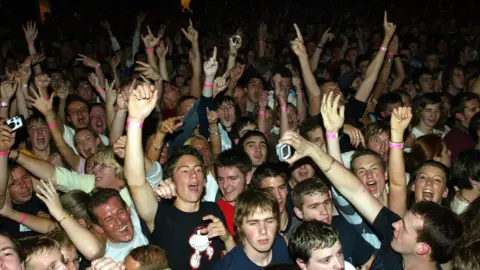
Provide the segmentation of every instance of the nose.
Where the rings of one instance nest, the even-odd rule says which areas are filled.
[[[429,178],[428,178],[425,183],[426,186],[432,186],[433,184],[433,179]]]
[[[372,178],[373,176],[372,171],[371,170],[367,170],[366,173],[367,178]]]
[[[343,262],[341,262],[339,257],[338,256],[334,256],[333,259],[333,269],[338,270],[344,269],[343,268]]]
[[[266,224],[265,222],[260,222],[260,229],[259,227],[260,231],[260,234],[265,235],[267,231]]]

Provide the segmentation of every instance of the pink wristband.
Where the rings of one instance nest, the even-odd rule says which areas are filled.
[[[393,56],[396,54],[393,52],[388,52],[387,55],[389,56]]]
[[[286,111],[287,110],[287,106],[281,106],[280,109],[281,107],[281,111]]]
[[[48,123],[48,126],[49,128],[53,128],[57,126],[56,122],[51,122],[53,123]]]
[[[97,89],[97,92],[100,94],[104,93],[106,91],[102,88],[98,88],[100,89]]]
[[[34,43],[28,43],[28,47],[34,47],[35,46]]]
[[[141,127],[143,127],[143,123],[136,122],[127,120],[127,127],[143,128]]]
[[[8,156],[9,152],[0,152],[0,156]]]
[[[149,48],[147,48],[144,50],[148,53],[153,53],[153,49]]]
[[[295,93],[297,94],[295,95],[299,96],[303,94],[301,91],[299,91]]]
[[[386,52],[387,50],[387,48],[383,46],[381,46],[380,49],[380,51],[382,51]]]
[[[7,102],[2,101],[1,103],[0,101],[0,108],[8,107],[9,103]]]
[[[329,139],[337,139],[338,137],[338,133],[326,133],[326,138]]]
[[[204,83],[204,87],[209,88],[213,87],[213,83],[210,84]]]
[[[259,39],[258,44],[263,44],[265,42],[261,40],[260,41]]]
[[[97,63],[94,68],[96,69],[100,68],[101,64],[100,66],[100,63]]]
[[[263,109],[261,110],[259,110],[259,115],[265,115],[265,110]]]
[[[26,214],[24,213],[22,213],[21,218],[20,217],[19,223],[23,225],[26,218]]]
[[[400,149],[404,148],[404,143],[389,142],[389,148],[400,148]]]

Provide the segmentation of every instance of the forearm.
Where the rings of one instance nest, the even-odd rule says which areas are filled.
[[[403,217],[406,211],[407,203],[407,184],[405,170],[404,153],[403,148],[394,147],[389,150],[388,166],[389,170],[390,190],[388,198],[389,204],[389,208],[400,216]],[[398,132],[391,130],[391,138],[392,142],[399,143],[403,143],[403,132]]]
[[[32,42],[28,44],[29,55],[33,55],[37,54],[36,48],[34,42]],[[33,66],[34,74],[37,75],[42,73],[42,70],[40,65],[38,64]]]
[[[302,88],[300,88],[296,90],[296,95],[297,99],[295,100],[297,101],[296,106],[299,117],[300,123],[301,124],[304,122],[307,117],[307,110],[303,93],[301,89]]]
[[[61,130],[63,134],[63,124],[66,123],[66,117],[65,113],[66,105],[66,99],[60,99],[59,104],[58,112],[57,113],[57,124],[61,124]]]
[[[231,236],[225,241],[224,240],[225,250],[227,253],[231,250],[236,246],[235,239],[234,241],[233,236],[229,235]]]
[[[235,66],[237,53],[236,51],[234,52],[230,51],[229,54],[227,65],[227,70],[230,70]]]
[[[259,41],[258,44],[258,57],[261,58],[261,57],[265,57],[265,55],[266,45],[264,41]]]
[[[164,57],[159,57],[159,68],[160,74],[163,80],[170,81],[170,77],[168,71],[166,62],[166,58]]]
[[[310,67],[313,73],[314,72],[315,72],[318,66],[318,65],[321,55],[323,48],[324,47],[318,46],[315,51],[314,54],[310,57],[309,62]]]
[[[221,145],[221,137],[219,133],[218,126],[217,124],[211,124],[209,125],[210,141],[211,146],[212,150],[213,156],[214,161],[221,152],[222,152]]]
[[[237,81],[230,79],[229,83],[228,81],[227,89],[225,95],[234,97],[234,93],[237,83]]]
[[[305,84],[308,94],[309,99],[310,115],[315,116],[320,112],[320,103],[321,91],[310,68],[307,58],[299,57],[302,73]]]
[[[112,143],[116,141],[117,139],[123,135],[125,128],[125,123],[127,116],[127,111],[125,110],[119,110],[115,115],[112,124],[111,129],[109,135],[109,141]]]
[[[388,79],[390,75],[392,64],[392,60],[387,59],[383,64],[378,78],[375,84],[373,94],[372,92],[371,97],[377,100],[382,93],[388,81]]]
[[[345,53],[348,48],[348,40],[346,40],[342,45],[340,52],[340,59],[344,59],[345,57]]]
[[[99,83],[101,88],[105,88],[106,87],[105,82],[105,77],[102,69],[101,66],[97,66],[99,67],[95,68],[95,73],[97,76],[99,80]],[[105,101],[105,93],[103,93],[102,99]]]
[[[50,179],[55,186],[56,184],[56,171],[55,167],[52,163],[20,153],[18,150],[11,150],[9,156],[10,159],[16,160],[16,162],[26,169],[35,176],[40,179]]]
[[[400,57],[394,57],[393,60],[395,64],[395,78],[390,87],[391,91],[399,89],[402,85],[403,82],[405,78],[405,73],[403,65],[401,61]]]
[[[213,87],[214,77],[210,76],[205,76],[205,80],[202,92],[202,96],[209,98],[213,97]]]
[[[288,118],[287,113],[287,106],[281,106],[280,111],[280,137],[282,137],[285,132],[289,130]]]
[[[23,219],[24,219],[22,224],[34,231],[43,234],[45,234],[51,231],[56,228],[56,226],[55,222],[50,219],[33,215],[28,214],[16,211],[17,210],[12,210],[6,217],[16,222],[18,222]],[[25,215],[25,217],[22,216]]]
[[[159,66],[153,50],[148,48],[146,50],[147,59],[147,63],[151,66],[157,71],[159,71]]]
[[[327,147],[328,154],[332,157],[338,162],[343,165],[343,161],[341,153],[340,145],[339,140],[338,131],[327,131],[327,134],[336,134],[338,135],[334,138],[328,138],[326,139]]]
[[[65,219],[61,220],[59,223],[62,228],[67,234],[69,238],[78,250],[87,260],[93,260],[99,258],[103,256],[105,252],[105,243],[103,243],[92,233],[87,229],[79,224],[74,218],[67,214],[64,215]]]
[[[141,25],[137,25],[136,29],[133,36],[132,45],[132,57],[131,62],[134,63],[134,58],[138,51],[139,51],[140,41],[140,31]]]
[[[115,111],[114,104],[113,104],[107,100],[106,107],[106,118],[108,130],[111,130],[114,117],[115,117]]]
[[[265,112],[265,108],[260,108],[259,112],[258,113],[258,119],[257,117],[259,131],[266,135],[268,134],[266,129]]]
[[[26,120],[30,115],[30,111],[28,109],[25,99],[24,91],[20,89],[19,88],[16,92],[17,109],[18,109],[19,114],[23,115]],[[23,85],[27,85],[26,89],[27,88],[28,90],[28,84],[22,82],[22,85],[20,86],[18,87],[24,87]]]
[[[121,49],[121,47],[117,39],[110,30],[109,33],[110,40],[112,44],[112,48],[113,52],[115,52]]]
[[[190,94],[196,98],[200,98],[201,93],[202,89],[201,84],[201,66],[200,55],[197,54],[194,61],[192,65],[193,71],[190,87]]]
[[[9,177],[8,162],[8,156],[0,156],[0,209],[2,209],[6,201],[7,189]]]

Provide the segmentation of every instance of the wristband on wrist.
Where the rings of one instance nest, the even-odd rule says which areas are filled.
[[[387,50],[387,48],[383,46],[381,46],[379,50],[382,51],[386,52]]]
[[[393,52],[389,52],[388,51],[387,56],[393,56],[396,54]]]
[[[338,133],[326,133],[326,138],[329,139],[337,139],[338,137]]]
[[[34,47],[35,46],[33,42],[32,43],[28,43],[28,47]]]
[[[391,142],[390,140],[389,144],[389,148],[398,148],[402,149],[404,148],[404,144],[403,142],[401,143]]]
[[[60,223],[65,220],[68,216],[69,215],[65,215],[56,222]]]
[[[57,126],[56,122],[51,122],[53,123],[48,123],[48,126],[49,128],[53,128]]]
[[[0,108],[3,108],[8,107],[9,103],[4,101],[3,101],[1,102],[0,103]]]
[[[287,110],[287,106],[281,106],[280,109],[281,107],[281,111],[286,111]]]
[[[97,88],[97,92],[100,94],[101,94],[105,92],[104,88],[99,88],[98,90]]]
[[[9,154],[9,152],[0,152],[0,156],[8,156]]]
[[[209,128],[209,133],[215,135],[220,135],[219,131],[217,130],[210,130]]]
[[[127,120],[127,125],[125,126],[130,127],[141,128],[143,127],[143,123],[133,121]]]
[[[322,49],[323,49],[323,46],[322,45],[318,45],[317,48]]]
[[[207,84],[209,83],[204,83],[204,87],[209,88],[213,87],[213,83]]]
[[[262,40],[258,40],[258,44],[263,44],[265,42]]]
[[[101,64],[100,66],[100,63],[97,63],[94,68],[96,69],[100,68]]]
[[[302,91],[297,91],[296,94],[298,96],[302,95],[303,94]]]
[[[145,49],[146,53],[153,53],[153,49],[151,48],[147,48]]]
[[[26,217],[26,215],[27,214],[23,213],[22,214],[19,221],[17,222],[23,225],[25,221]]]
[[[127,109],[123,109],[115,108],[115,112],[126,112],[129,110]]]
[[[260,109],[259,111],[259,115],[265,115],[265,109]]]

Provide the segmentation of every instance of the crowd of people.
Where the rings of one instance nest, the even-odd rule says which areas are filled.
[[[480,270],[480,84],[480,28],[474,24],[463,25],[454,19],[429,23],[419,20],[397,22],[386,12],[366,18],[347,11],[329,22],[293,19],[302,12],[289,6],[276,16],[267,8],[266,20],[247,20],[240,23],[205,23],[194,18],[180,23],[148,24],[146,12],[137,13],[133,36],[106,20],[95,22],[96,30],[83,32],[82,38],[68,36],[57,17],[48,14],[45,22],[26,21],[21,42],[10,36],[2,40],[0,99],[0,269],[86,269],[97,270],[142,269],[175,270],[198,269],[230,270],[281,269],[319,270],[342,269],[435,269]],[[76,13],[77,29],[82,18]]]

